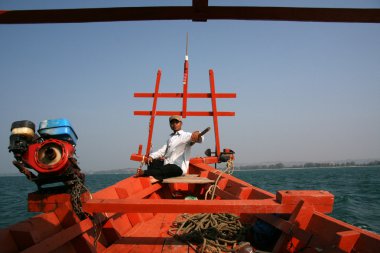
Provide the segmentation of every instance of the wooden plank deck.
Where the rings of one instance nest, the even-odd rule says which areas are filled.
[[[199,175],[195,174],[188,174],[186,175],[181,176],[177,177],[173,177],[169,178],[163,180],[162,183],[180,183],[197,184],[203,184],[214,183],[215,181],[208,178],[203,177],[199,177]]]
[[[172,223],[179,214],[177,213],[163,214],[161,213],[156,215],[148,221],[138,224],[129,231],[111,246],[107,248],[105,252],[110,253],[126,252],[133,253],[142,252],[146,253],[163,252],[194,252],[188,245],[174,239],[167,233]]]

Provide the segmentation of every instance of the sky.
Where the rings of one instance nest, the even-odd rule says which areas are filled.
[[[32,120],[37,126],[43,119],[68,118],[78,136],[77,153],[81,168],[86,172],[138,167],[139,163],[129,160],[130,154],[136,153],[139,144],[146,145],[149,117],[132,115],[134,110],[151,110],[151,99],[133,97],[134,92],[153,92],[157,70],[162,70],[160,91],[165,92],[181,92],[186,41],[186,33],[189,33],[189,92],[209,92],[208,69],[214,69],[217,92],[236,92],[237,99],[218,99],[218,111],[236,111],[236,117],[219,117],[219,128],[222,148],[229,148],[236,151],[236,164],[255,164],[267,162],[292,162],[301,161],[314,162],[337,161],[349,159],[380,159],[380,24],[245,21],[214,21],[202,22],[180,21],[140,21],[128,22],[74,24],[0,25],[0,173],[16,172],[12,165],[13,155],[8,152],[11,123],[18,120]],[[90,1],[59,1],[0,1],[0,10],[113,6],[133,6],[124,1]],[[380,8],[380,1],[276,1],[284,6],[297,4],[304,6]],[[157,117],[153,139],[153,150],[162,147],[170,131],[167,117]],[[182,127],[187,131],[201,130],[212,125],[212,117],[187,117]],[[194,156],[202,156],[205,149],[214,147],[213,133],[207,133],[205,143],[194,146],[192,152]],[[210,100],[190,99],[188,110],[212,111]],[[182,101],[178,99],[158,100],[158,110],[180,109]],[[252,1],[261,5],[266,1]]]

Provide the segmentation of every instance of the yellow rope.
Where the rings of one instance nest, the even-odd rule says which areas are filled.
[[[232,157],[227,161],[226,169],[224,171],[220,171],[220,173],[216,180],[215,179],[215,183],[209,187],[205,194],[205,200],[207,200],[209,195],[210,195],[211,192],[210,200],[213,200],[215,195],[216,188],[218,188],[217,184],[224,173],[229,174],[233,174],[234,168],[234,161]]]

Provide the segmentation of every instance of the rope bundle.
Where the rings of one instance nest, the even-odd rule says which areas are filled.
[[[220,214],[202,213],[193,215],[185,214],[180,215],[173,224],[173,228],[169,229],[169,234],[189,244],[195,251],[203,253],[206,252],[235,252],[244,245],[237,243],[244,240],[245,229],[239,221],[239,216],[232,214]],[[198,245],[198,249],[195,245],[194,244]]]
[[[244,241],[245,233],[245,229],[239,220],[240,217],[236,215],[228,213],[214,214],[210,213],[191,214],[183,214],[177,217],[176,221],[173,222],[173,227],[167,232],[172,236],[187,243],[196,251],[201,253],[228,252],[236,252],[250,243]],[[205,199],[214,199],[218,182],[224,173],[229,174],[233,173],[234,168],[233,157],[228,162],[225,170],[221,171],[214,184],[210,186],[205,195]],[[238,242],[242,242],[239,245]]]

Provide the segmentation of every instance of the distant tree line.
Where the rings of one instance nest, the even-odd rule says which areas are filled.
[[[357,163],[353,161],[347,162],[343,162],[339,163],[335,162],[325,163],[307,163],[303,164],[303,167],[340,167],[359,166],[378,166],[380,165],[380,161],[376,161],[378,160],[374,161],[373,161],[365,163]]]
[[[254,169],[271,169],[292,168],[300,168],[331,167],[340,167],[361,166],[380,166],[380,161],[377,160],[365,163],[357,163],[353,161],[337,163],[338,162],[329,162],[317,163],[309,162],[302,164],[287,166],[286,167],[283,163],[279,163],[264,165],[251,165],[239,166],[239,169],[243,170]]]

